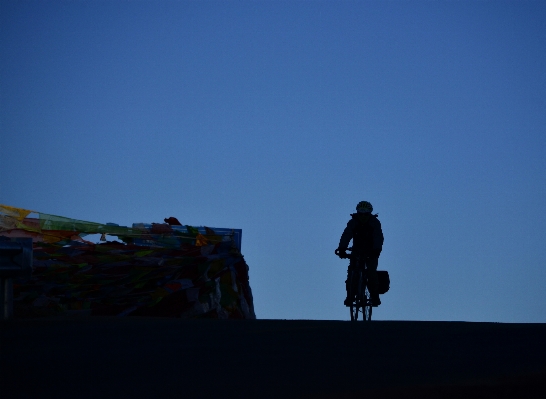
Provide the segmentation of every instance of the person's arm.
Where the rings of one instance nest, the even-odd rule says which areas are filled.
[[[373,218],[373,228],[374,226],[373,233],[373,247],[374,255],[379,256],[382,250],[382,247],[384,242],[384,238],[380,221],[376,218]]]
[[[350,242],[353,237],[354,226],[354,222],[352,218],[347,224],[347,225],[342,234],[338,247],[339,250],[345,251],[349,245]]]

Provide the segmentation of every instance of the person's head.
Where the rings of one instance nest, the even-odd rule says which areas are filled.
[[[357,204],[356,209],[358,213],[370,213],[373,211],[373,207],[371,203],[367,201],[362,201]]]

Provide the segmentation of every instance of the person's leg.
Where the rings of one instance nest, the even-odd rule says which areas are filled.
[[[344,302],[345,307],[346,306],[350,306],[353,302],[353,298],[355,296],[351,293],[355,292],[352,290],[351,283],[351,277],[353,268],[350,264],[347,271],[347,278],[345,282],[346,284],[346,298]]]
[[[367,258],[366,261],[368,280],[368,288],[371,296],[372,306],[378,306],[381,302],[379,296],[379,281],[377,272],[378,262],[378,258]]]

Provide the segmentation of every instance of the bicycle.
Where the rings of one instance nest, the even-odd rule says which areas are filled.
[[[373,308],[367,282],[367,272],[366,265],[361,263],[359,257],[352,258],[352,254],[347,254],[347,256],[339,256],[342,258],[348,258],[353,261],[349,269],[348,283],[350,291],[349,294],[349,298],[352,298],[352,302],[350,306],[350,311],[351,321],[357,321],[360,313],[363,321],[371,321]],[[352,250],[352,248],[348,248],[348,250]]]

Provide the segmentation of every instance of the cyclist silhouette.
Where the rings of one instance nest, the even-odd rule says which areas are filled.
[[[381,302],[379,297],[378,288],[379,283],[377,274],[378,260],[381,253],[384,240],[380,221],[378,219],[376,214],[372,214],[373,208],[370,202],[362,201],[357,204],[356,208],[357,212],[353,213],[340,239],[339,245],[335,252],[340,258],[347,257],[346,251],[351,240],[353,240],[352,251],[352,256],[348,270],[348,276],[346,283],[347,297],[344,302],[345,306],[350,306],[353,300],[349,296],[350,291],[349,282],[349,277],[351,269],[354,265],[357,257],[361,263],[366,265],[368,272],[368,288],[371,296],[372,306],[379,306]]]

